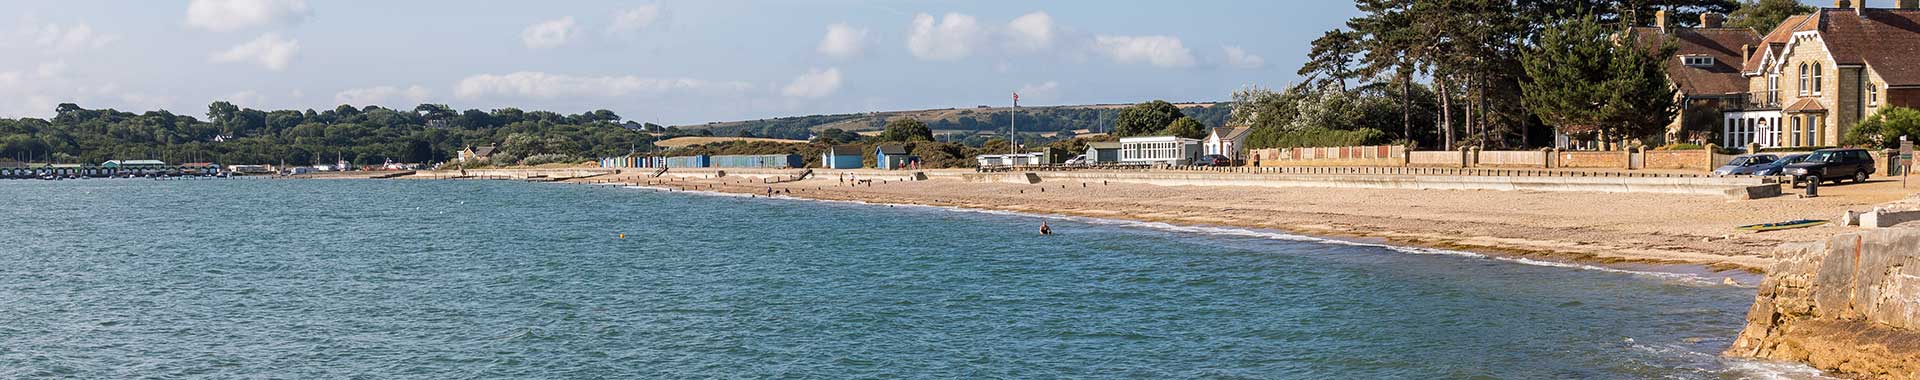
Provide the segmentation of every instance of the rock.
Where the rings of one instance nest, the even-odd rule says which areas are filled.
[[[1920,229],[1885,229],[1839,235],[1825,241],[1785,245],[1777,252],[1780,259],[1759,287],[1756,299],[1747,317],[1748,324],[1726,355],[1804,362],[1822,370],[1877,379],[1920,380]]]

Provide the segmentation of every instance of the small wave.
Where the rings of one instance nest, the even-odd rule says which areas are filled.
[[[995,215],[1062,220],[1093,224],[1150,229],[1182,233],[1252,238],[1385,249],[1401,253],[1427,255],[1443,255],[1494,260],[1526,265],[1606,272],[1656,278],[1703,286],[1729,286],[1712,278],[1696,274],[1622,269],[1584,264],[1516,257],[1495,256],[1466,251],[1376,243],[1229,227],[1180,225],[1156,222],[984,209],[950,206],[881,203],[852,200],[825,200],[776,195],[767,196],[713,191],[689,190],[633,185],[624,188],[665,191],[700,195],[742,198],[758,198],[861,205],[878,205]],[[1737,287],[1755,287],[1751,285],[1737,285]]]

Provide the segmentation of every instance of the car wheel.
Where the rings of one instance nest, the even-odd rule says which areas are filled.
[[[1855,183],[1863,183],[1867,181],[1870,175],[1866,172],[1856,172],[1856,173],[1853,179]]]

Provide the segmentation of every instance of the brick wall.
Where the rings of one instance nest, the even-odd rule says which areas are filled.
[[[1711,170],[1710,166],[1711,152],[1702,149],[1700,150],[1649,150],[1645,152],[1645,164],[1647,169],[1684,169]]]
[[[1586,151],[1569,151],[1560,153],[1555,163],[1555,167],[1574,168],[1627,168],[1627,158],[1626,153],[1619,151],[1590,152]]]

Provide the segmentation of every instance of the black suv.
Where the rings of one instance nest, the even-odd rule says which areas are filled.
[[[1193,164],[1195,166],[1207,166],[1211,167],[1228,166],[1232,166],[1234,161],[1229,158],[1221,155],[1214,154],[1216,155],[1204,155],[1195,160]]]
[[[1785,166],[1783,173],[1793,176],[1794,186],[1804,181],[1810,182],[1815,181],[1823,182],[1830,181],[1838,182],[1849,178],[1857,182],[1865,182],[1875,170],[1874,158],[1865,149],[1822,149],[1809,154],[1802,162]]]

